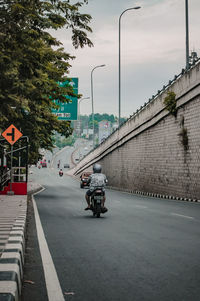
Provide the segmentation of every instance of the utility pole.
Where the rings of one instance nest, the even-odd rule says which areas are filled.
[[[189,70],[190,65],[189,62],[189,24],[188,9],[188,0],[185,0],[185,11],[186,27],[186,70]]]

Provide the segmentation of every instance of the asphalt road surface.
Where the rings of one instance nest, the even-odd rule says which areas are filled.
[[[63,149],[59,150],[58,148],[54,150],[54,154],[52,154],[49,152],[47,152],[47,154],[45,156],[48,161],[51,160],[51,162],[50,167],[57,168],[58,168],[58,163],[60,163],[60,168],[64,169],[64,165],[67,164],[69,164],[70,168],[74,166],[74,165],[71,161],[71,155],[73,151],[74,153],[74,159],[75,163],[79,161],[81,159],[91,150],[92,146],[91,142],[86,141],[88,140],[81,139],[77,139],[74,146],[67,146]]]
[[[45,189],[34,197],[38,210],[46,241],[53,261],[64,300],[85,301],[200,301],[200,203],[193,203],[171,200],[167,200],[134,195],[117,191],[106,190],[108,212],[99,219],[92,217],[92,213],[84,210],[85,206],[84,195],[87,190],[81,189],[78,181],[68,176],[59,177],[56,170],[45,168],[41,169],[33,168],[32,179],[42,184]],[[23,290],[23,301],[44,301],[48,300],[43,271],[42,262],[39,251],[33,214],[34,210],[30,209],[29,222],[27,259],[25,269],[25,279],[34,280],[34,284],[25,283]]]

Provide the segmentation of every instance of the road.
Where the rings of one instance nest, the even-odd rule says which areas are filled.
[[[199,260],[200,248],[200,204],[139,196],[112,190],[106,190],[108,212],[99,219],[93,218],[90,212],[84,210],[86,204],[84,200],[85,189],[79,189],[79,182],[72,178],[67,176],[60,178],[54,169],[41,169],[33,168],[32,179],[42,184],[45,190],[35,196],[36,203],[44,233],[52,259],[65,300],[82,301],[160,301],[200,301],[200,264]],[[28,296],[30,301],[48,301],[44,280],[44,276],[41,267],[42,263],[38,249],[35,226],[33,221],[30,232],[29,246],[31,250],[27,250],[28,265],[26,265],[25,277],[34,278],[34,285],[25,284],[23,289],[24,299]],[[41,283],[36,286],[39,278]]]
[[[63,149],[55,148],[53,154],[50,152],[45,153],[45,157],[47,161],[51,160],[51,164],[47,164],[52,168],[58,168],[58,162],[60,162],[60,168],[64,169],[64,164],[69,164],[71,168],[75,165],[71,162],[71,155],[74,151],[74,156],[73,156],[75,163],[82,159],[92,148],[92,142],[88,142],[87,140],[79,138],[80,139],[77,139],[74,145],[75,146],[67,146]]]

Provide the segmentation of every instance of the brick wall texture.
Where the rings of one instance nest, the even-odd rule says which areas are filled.
[[[99,161],[103,167],[103,172],[108,176],[109,184],[114,187],[120,187],[126,189],[170,195],[180,197],[184,197],[196,199],[200,199],[200,96],[179,109],[176,118],[170,114],[165,117],[158,123],[127,142],[115,150]],[[181,132],[183,131],[183,127],[187,129],[188,143],[188,149],[185,149],[182,140]]]
[[[84,170],[92,169],[92,165],[96,162],[102,163],[103,172],[108,176],[109,186],[127,190],[146,192],[200,200],[200,62],[194,68],[180,76],[167,90],[165,90],[151,101],[135,115],[133,116],[96,149],[88,155],[74,168],[73,172],[76,176]],[[177,109],[177,116],[175,117],[167,111],[164,104],[164,100],[168,91],[172,91],[176,93]]]

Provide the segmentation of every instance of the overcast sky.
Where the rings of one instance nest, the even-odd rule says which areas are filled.
[[[80,110],[81,114],[91,114],[91,72],[94,67],[105,63],[105,67],[95,69],[93,74],[94,108],[94,113],[108,113],[118,116],[118,73],[119,43],[118,39],[119,31],[119,16],[125,9],[141,5],[141,9],[128,11],[122,16],[121,23],[121,116],[128,117],[142,105],[165,84],[177,74],[185,67],[185,0],[140,0],[136,1],[128,0],[89,0],[89,4],[84,6],[83,12],[90,14],[93,18],[91,25],[93,33],[88,35],[95,45],[91,48],[87,47],[75,51],[71,45],[70,35],[63,30],[54,34],[63,43],[65,50],[77,58],[71,63],[70,77],[79,77],[79,92],[85,97],[90,97],[90,99],[81,101]],[[199,32],[200,24],[200,0],[188,0],[189,4],[190,51],[196,51],[200,57],[200,36]]]

